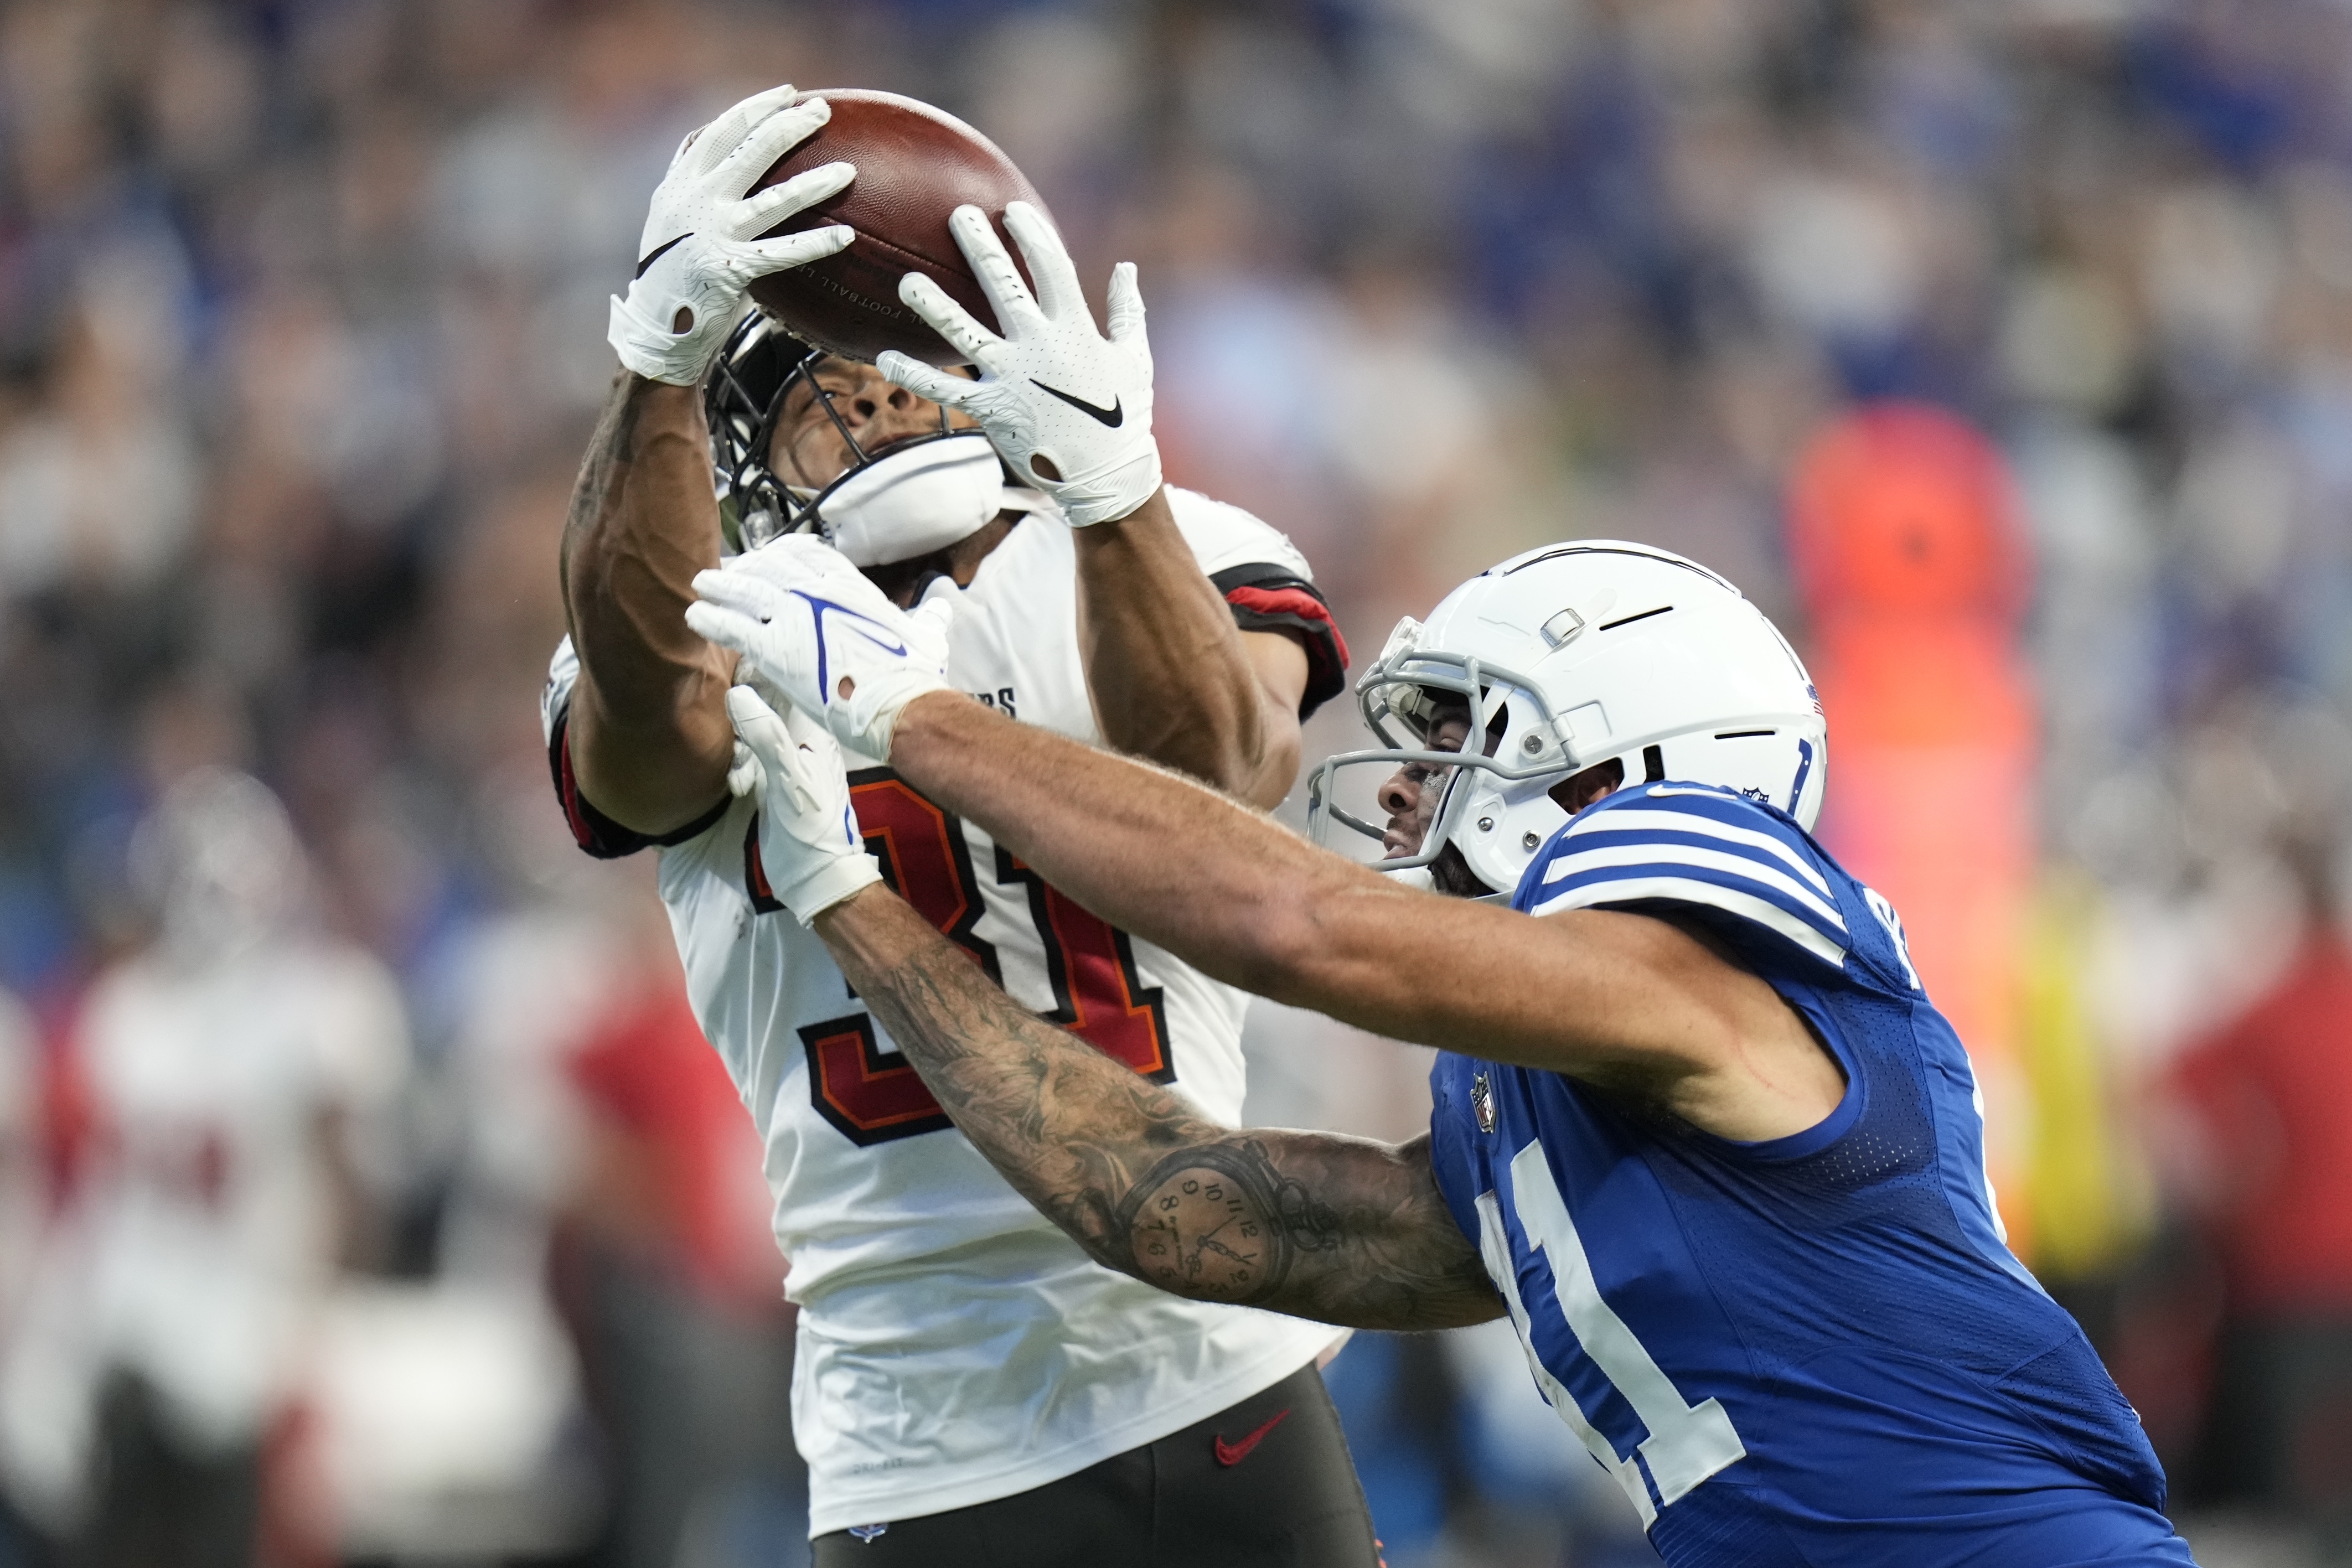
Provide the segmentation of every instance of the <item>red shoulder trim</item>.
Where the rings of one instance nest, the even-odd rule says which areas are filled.
[[[1228,590],[1224,596],[1230,604],[1267,615],[1292,615],[1328,627],[1334,639],[1339,639],[1339,654],[1344,664],[1348,657],[1343,639],[1327,605],[1319,598],[1301,588],[1265,588],[1240,586]]]
[[[593,852],[598,847],[596,835],[584,816],[569,747],[568,726],[560,724],[556,740],[559,774],[558,789],[561,803],[576,844],[583,851]]]

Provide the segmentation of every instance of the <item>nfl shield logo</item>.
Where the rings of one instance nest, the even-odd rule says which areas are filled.
[[[1495,1114],[1493,1096],[1487,1074],[1481,1072],[1475,1076],[1471,1092],[1472,1106],[1480,1132],[1490,1134],[1495,1130]]]

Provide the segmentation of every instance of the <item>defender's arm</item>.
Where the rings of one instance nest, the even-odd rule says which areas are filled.
[[[561,573],[570,627],[583,669],[571,700],[567,738],[581,790],[615,822],[650,836],[692,822],[724,795],[734,738],[724,706],[735,656],[694,634],[682,619],[695,573],[719,562],[720,536],[699,388],[652,381],[625,370],[618,375],[580,472],[562,546]]]
[[[1186,772],[1240,800],[1266,808],[1280,802],[1296,779],[1300,753],[1298,710],[1309,673],[1307,654],[1283,632],[1240,631],[1223,598],[1203,574],[1161,488],[1126,517],[1076,530],[1081,653],[1099,725],[1109,747]]]
[[[1503,1305],[1435,1186],[1425,1137],[1398,1147],[1331,1134],[1223,1128],[1192,1113],[1175,1094],[1122,1067],[1018,1005],[898,896],[877,886],[824,910],[814,923],[853,988],[866,1000],[960,1128],[1018,1190],[1100,1262],[1183,1297],[1254,1305],[1326,1322],[1370,1328],[1440,1328],[1498,1317]]]
[[[1843,1086],[1838,1069],[1771,987],[1677,925],[1641,915],[1590,910],[1538,918],[1404,888],[1187,780],[1006,720],[970,701],[942,692],[914,699],[897,720],[890,762],[931,800],[974,822],[1087,909],[1238,987],[1393,1037],[1564,1073],[1659,1100],[1693,1124],[1725,1136],[1759,1140],[1803,1130],[1833,1109]]]

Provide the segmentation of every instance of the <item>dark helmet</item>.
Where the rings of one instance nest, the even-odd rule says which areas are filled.
[[[731,331],[703,385],[705,411],[712,445],[715,487],[729,543],[739,550],[753,549],[786,531],[834,531],[824,527],[824,506],[845,486],[887,455],[944,439],[974,439],[972,432],[950,430],[946,408],[940,408],[937,433],[891,443],[887,449],[869,450],[858,441],[814,373],[827,355],[799,341],[764,312],[754,309]],[[788,486],[771,468],[768,457],[778,420],[794,382],[803,381],[831,418],[856,461],[820,493]]]

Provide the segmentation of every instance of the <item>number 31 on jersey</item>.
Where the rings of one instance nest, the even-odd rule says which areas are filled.
[[[1055,1006],[1042,1016],[1070,1030],[1098,1051],[1157,1082],[1175,1078],[1161,990],[1140,982],[1129,936],[1076,904],[1000,847],[992,871],[998,887],[1023,887]],[[1003,977],[994,946],[975,935],[986,907],[962,824],[886,768],[851,773],[851,799],[867,850],[877,857],[887,883],[1000,984]],[[869,1016],[861,1013],[802,1028],[814,1107],[825,1120],[861,1147],[944,1129],[951,1123],[903,1058],[881,1051]],[[760,863],[755,817],[745,843],[746,884],[760,913],[780,912]]]

